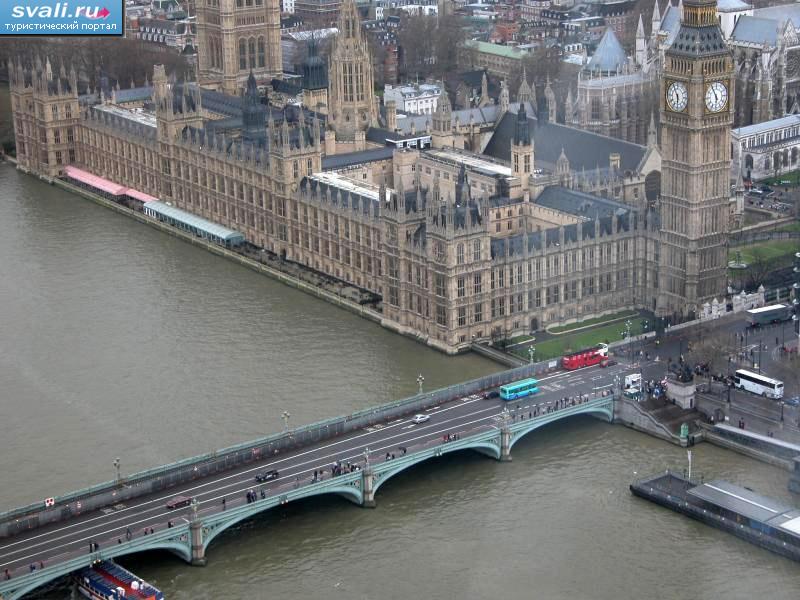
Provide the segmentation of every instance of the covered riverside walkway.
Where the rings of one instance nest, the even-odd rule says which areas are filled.
[[[145,214],[160,221],[165,222],[177,228],[191,233],[197,236],[228,248],[236,247],[244,243],[245,239],[242,233],[227,228],[162,202],[158,201],[146,202],[143,209]]]
[[[83,170],[77,168],[73,166],[67,166],[65,169],[65,176],[71,183],[108,199],[119,202],[124,201],[134,201],[139,203],[138,209],[146,203],[157,200],[157,198],[135,189],[126,187]]]

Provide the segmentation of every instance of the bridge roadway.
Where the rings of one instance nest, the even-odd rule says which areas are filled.
[[[458,434],[459,439],[489,430],[498,431],[500,414],[508,407],[512,420],[537,412],[541,417],[563,397],[587,394],[592,398],[599,397],[602,389],[611,391],[615,374],[621,377],[632,370],[623,363],[604,368],[590,367],[570,372],[559,372],[539,378],[541,391],[537,395],[509,402],[472,396],[457,399],[426,410],[431,419],[419,425],[413,423],[410,415],[308,446],[276,455],[156,493],[138,497],[124,504],[78,515],[68,520],[47,525],[13,537],[0,540],[0,591],[15,578],[31,574],[30,565],[42,562],[45,569],[90,553],[90,543],[98,544],[100,552],[121,543],[127,545],[126,534],[130,529],[133,540],[145,538],[144,531],[152,528],[157,536],[168,529],[168,521],[172,522],[175,530],[184,529],[192,517],[192,508],[169,510],[164,506],[168,500],[179,495],[191,496],[197,500],[197,517],[201,520],[247,505],[246,492],[264,489],[267,497],[284,494],[311,485],[314,471],[322,472],[323,481],[331,479],[331,465],[337,461],[364,466],[367,451],[371,465],[384,463],[387,454],[404,457],[401,447],[405,447],[409,455],[442,442],[444,436]],[[279,470],[279,478],[263,484],[254,482],[255,474],[272,469]],[[8,582],[4,576],[6,568],[12,577]]]

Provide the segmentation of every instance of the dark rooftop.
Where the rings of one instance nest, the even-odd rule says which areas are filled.
[[[631,210],[629,206],[613,200],[559,186],[551,186],[544,189],[536,199],[534,203],[547,207],[590,219],[601,219],[610,217],[615,214],[619,217],[625,215]]]
[[[327,156],[322,159],[322,166],[323,170],[333,170],[369,162],[391,159],[394,151],[394,147],[386,146],[386,147],[342,154],[338,154]]]
[[[646,152],[646,147],[640,145],[551,122],[541,123],[536,118],[529,116],[530,131],[534,141],[535,161],[555,165],[563,149],[573,171],[590,170],[597,168],[607,169],[609,164],[609,155],[616,152],[621,156],[621,171],[635,171]],[[488,156],[510,162],[511,155],[510,146],[516,129],[516,115],[518,104],[512,104],[509,111],[502,118],[483,153]]]

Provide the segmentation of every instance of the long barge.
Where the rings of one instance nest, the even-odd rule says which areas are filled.
[[[110,561],[99,561],[75,573],[74,579],[78,592],[83,596],[92,600],[163,600],[163,593],[153,586],[145,582],[129,571]]]
[[[760,495],[749,489],[721,480],[714,480],[707,483],[696,483],[669,471],[661,474],[638,480],[630,485],[631,492],[635,495],[732,534],[762,548],[800,562],[800,510]]]

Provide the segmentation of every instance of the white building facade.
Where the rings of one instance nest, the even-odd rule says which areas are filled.
[[[416,114],[433,114],[436,109],[438,99],[441,93],[441,86],[434,84],[410,84],[394,86],[388,83],[384,89],[384,104],[389,101],[394,101],[398,111]]]
[[[800,115],[790,115],[781,118],[733,129],[731,134],[733,175],[735,178],[740,172],[743,178],[761,179],[778,175],[797,168],[800,157]]]

